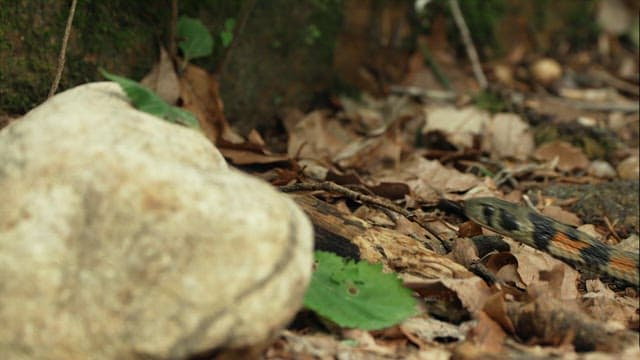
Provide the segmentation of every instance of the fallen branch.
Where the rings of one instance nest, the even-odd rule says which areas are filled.
[[[322,191],[338,193],[350,199],[363,203],[367,203],[377,207],[388,209],[402,215],[409,220],[414,222],[424,229],[429,236],[430,246],[439,253],[445,253],[442,241],[429,226],[419,221],[414,213],[399,206],[387,199],[363,194],[352,190],[332,182],[325,181],[318,183],[298,183],[279,187],[280,191],[287,192],[312,191]]]
[[[461,35],[465,49],[471,63],[474,74],[480,86],[484,91],[488,86],[488,82],[482,70],[477,53],[469,32],[468,28],[464,19],[457,0],[450,0],[449,2],[454,20],[461,34]]]
[[[60,53],[58,58],[58,62],[55,76],[51,87],[48,96],[48,98],[52,97],[56,92],[60,82],[64,67],[66,54],[66,50],[68,45],[68,40],[70,36],[71,27],[73,20],[77,3],[77,0],[73,0],[70,9],[64,34]]]

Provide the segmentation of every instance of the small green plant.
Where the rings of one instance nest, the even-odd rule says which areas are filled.
[[[212,54],[213,50],[213,38],[207,29],[200,20],[191,18],[185,16],[181,16],[178,21],[177,26],[177,35],[180,40],[178,44],[179,47],[182,52],[185,62],[187,62],[195,58],[208,56]]]
[[[199,123],[195,116],[189,112],[166,103],[151,90],[137,82],[127,78],[111,74],[100,68],[101,74],[106,78],[119,84],[136,108],[140,110],[174,123],[178,123],[192,128],[199,129]],[[193,59],[208,56],[213,53],[214,39],[200,20],[181,16],[177,24],[177,35],[180,40],[178,44],[183,56],[184,61],[183,66]],[[225,22],[224,29],[220,34],[221,41],[224,47],[228,47],[233,38],[233,30],[235,26],[235,20],[229,19]]]
[[[313,274],[310,286],[305,296],[304,303],[311,310],[343,327],[364,329],[368,330],[385,328],[393,325],[416,313],[416,303],[409,289],[404,288],[400,279],[394,274],[382,273],[382,264],[372,264],[365,262],[346,262],[343,258],[328,252],[317,251],[315,255],[316,261],[316,268]]]
[[[230,18],[225,21],[224,28],[220,33],[220,37],[223,47],[228,47],[231,43],[233,39],[233,31],[235,27],[236,21],[235,23],[235,19]]]
[[[480,91],[474,98],[474,102],[476,106],[480,108],[488,111],[494,114],[500,112],[507,110],[507,105],[503,99],[497,94],[489,91]]]
[[[118,83],[132,103],[138,110],[148,113],[173,123],[178,123],[195,129],[199,129],[199,124],[194,115],[189,112],[168,104],[164,101],[152,91],[137,82],[127,78],[114,75],[109,73],[103,69],[100,69],[101,74],[107,79]]]
[[[304,42],[308,45],[313,45],[322,35],[321,31],[320,30],[316,25],[312,24],[306,28],[304,39]]]

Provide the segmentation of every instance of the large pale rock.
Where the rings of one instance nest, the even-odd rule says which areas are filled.
[[[133,109],[115,83],[95,83],[78,87],[57,95],[0,132],[0,353],[3,359],[98,359],[179,358],[220,348],[239,348],[263,342],[288,322],[299,307],[310,275],[312,258],[312,234],[309,222],[294,203],[265,183],[229,169],[218,151],[199,132],[168,123]]]

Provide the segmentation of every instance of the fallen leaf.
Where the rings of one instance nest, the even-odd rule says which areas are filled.
[[[397,182],[406,183],[419,200],[428,202],[436,200],[446,193],[462,193],[481,183],[479,179],[470,174],[465,174],[453,169],[443,166],[440,162],[433,160],[427,160],[420,156],[414,155],[402,162],[394,170],[384,170],[374,175],[376,179],[381,182]]]
[[[557,167],[559,170],[568,172],[575,170],[585,170],[590,164],[588,159],[581,149],[577,148],[566,142],[562,141],[553,141],[555,142],[546,143],[542,145],[535,151],[534,156],[539,160],[546,161],[550,161],[557,157],[558,159]]]
[[[201,128],[209,140],[214,144],[218,144],[219,138],[231,143],[241,143],[245,140],[233,131],[229,125],[224,114],[224,109],[222,100],[219,93],[219,84],[215,77],[205,70],[190,63],[185,69],[180,80],[180,92],[184,108],[196,115],[200,123]]]
[[[521,160],[526,160],[530,155],[534,148],[534,140],[528,124],[517,114],[503,113],[494,115],[486,124],[482,145],[483,150],[491,153],[495,157],[502,158],[509,157]]]
[[[424,113],[427,120],[421,132],[426,136],[428,133],[438,131],[443,133],[447,141],[459,149],[469,148],[473,146],[474,137],[481,134],[486,124],[490,119],[488,112],[474,107],[468,107],[460,109],[449,106],[441,107],[425,107]]]
[[[139,82],[152,90],[166,102],[171,105],[175,105],[180,97],[180,83],[172,62],[164,47],[160,47],[160,59],[158,63],[154,65],[151,71]]]

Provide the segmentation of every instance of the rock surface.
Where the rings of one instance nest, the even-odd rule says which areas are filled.
[[[310,276],[312,260],[312,231],[309,221],[292,201],[261,181],[229,169],[219,152],[197,131],[170,124],[132,108],[116,83],[94,83],[75,88],[55,96],[0,132],[0,324],[0,353],[5,358],[51,359],[103,359],[180,358],[221,348],[240,348],[266,341],[292,318],[300,305]]]

